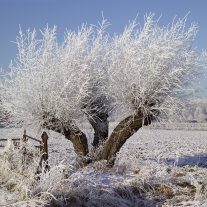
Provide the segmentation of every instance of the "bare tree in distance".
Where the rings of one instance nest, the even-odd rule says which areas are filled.
[[[4,108],[12,113],[12,123],[19,123],[23,121],[25,126],[42,127],[61,133],[72,142],[76,153],[80,156],[87,156],[89,152],[87,137],[78,126],[79,118],[85,116],[94,130],[93,146],[97,148],[101,142],[106,142],[99,160],[107,160],[108,166],[113,166],[117,153],[126,141],[144,125],[148,125],[154,120],[165,119],[170,117],[176,113],[182,103],[182,95],[197,77],[202,70],[206,68],[206,52],[199,53],[193,45],[197,32],[197,24],[192,24],[186,29],[186,17],[178,20],[167,26],[159,26],[159,22],[154,19],[154,14],[146,15],[143,27],[135,20],[125,27],[123,33],[110,37],[106,30],[108,24],[104,17],[102,23],[98,27],[83,25],[78,32],[67,31],[64,42],[59,44],[56,38],[56,28],[51,29],[47,27],[41,33],[43,38],[37,39],[35,29],[24,34],[21,30],[17,39],[17,44],[19,52],[14,62],[10,66],[11,71],[4,85],[7,89],[3,96],[3,102]],[[108,134],[108,117],[118,111],[122,112],[119,116],[122,120],[117,125],[109,137]]]

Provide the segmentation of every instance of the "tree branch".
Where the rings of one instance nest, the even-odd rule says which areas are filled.
[[[88,148],[88,144],[86,135],[76,126],[70,127],[70,123],[68,121],[68,124],[64,124],[66,125],[61,127],[59,126],[57,127],[54,122],[53,123],[49,123],[51,124],[49,125],[45,123],[43,126],[44,127],[50,130],[60,133],[66,137],[66,139],[70,140],[72,143],[75,151],[77,155],[81,156],[85,156],[87,155],[89,151]]]
[[[101,160],[107,160],[108,166],[113,166],[114,164],[116,154],[127,140],[144,125],[149,125],[151,122],[151,117],[146,117],[143,124],[143,114],[139,113],[135,114],[137,115],[132,115],[126,118],[119,123],[113,131],[106,144],[103,151],[101,156]]]

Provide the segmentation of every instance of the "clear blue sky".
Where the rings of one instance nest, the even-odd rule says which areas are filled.
[[[19,24],[23,30],[29,28],[43,29],[46,25],[48,23],[50,27],[57,24],[58,30],[58,36],[60,40],[66,28],[72,30],[76,30],[82,23],[95,24],[101,19],[101,12],[103,11],[105,19],[108,19],[111,24],[110,28],[107,30],[111,33],[119,33],[123,31],[124,25],[128,23],[128,21],[134,19],[138,13],[139,14],[138,19],[142,22],[144,14],[151,12],[155,13],[158,17],[162,15],[160,22],[161,25],[170,23],[174,16],[183,17],[190,11],[190,14],[188,18],[188,22],[197,22],[200,26],[198,35],[197,36],[196,44],[200,50],[203,49],[207,49],[207,0],[0,0],[0,67],[6,70],[11,59],[14,59],[17,52],[16,45],[10,41],[15,41],[16,35],[18,34]],[[207,98],[207,77],[202,82],[201,86],[206,88],[202,95]]]

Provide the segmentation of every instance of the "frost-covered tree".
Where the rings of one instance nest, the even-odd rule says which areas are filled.
[[[142,28],[135,20],[127,26],[122,34],[114,37],[112,43],[111,63],[109,67],[110,84],[109,91],[116,101],[117,106],[124,109],[129,115],[119,123],[112,133],[107,142],[102,155],[102,159],[106,159],[113,164],[115,155],[130,136],[135,133],[138,129],[144,125],[148,125],[154,120],[165,119],[174,116],[179,113],[179,109],[182,105],[182,96],[188,88],[198,76],[202,69],[206,68],[206,52],[199,54],[193,44],[198,30],[196,24],[191,24],[190,28],[186,28],[186,17],[177,21],[174,20],[171,25],[160,27],[157,21],[153,19],[154,15],[145,16],[145,22]]]
[[[76,152],[85,156],[88,152],[88,146],[86,136],[78,127],[76,123],[79,118],[86,115],[89,121],[93,124],[99,116],[107,116],[107,109],[104,104],[106,98],[105,93],[105,85],[107,78],[105,72],[108,60],[106,56],[105,48],[107,48],[107,35],[103,35],[106,24],[104,19],[98,28],[84,25],[76,32],[67,31],[63,44],[57,44],[56,33],[56,28],[50,29],[47,27],[41,33],[42,37],[38,39],[35,31],[28,30],[24,35],[21,29],[17,38],[18,54],[14,62],[10,66],[11,71],[6,80],[5,85],[7,88],[4,98],[4,108],[12,113],[12,123],[19,125],[23,122],[25,126],[42,127],[64,134],[68,139],[72,141]],[[108,123],[106,118],[101,124],[108,130]],[[105,139],[107,136],[102,133],[100,139]],[[99,142],[96,137],[95,144]]]
[[[143,26],[134,21],[124,28],[124,32],[111,38],[105,31],[107,23],[104,19],[99,27],[83,25],[78,32],[67,32],[63,43],[59,45],[56,39],[56,28],[51,29],[47,28],[41,32],[43,38],[37,39],[35,31],[28,31],[25,35],[21,30],[17,38],[18,54],[15,62],[10,65],[11,72],[5,82],[6,92],[3,99],[4,107],[12,113],[13,123],[20,123],[47,128],[63,134],[71,141],[77,154],[84,156],[88,154],[87,136],[78,127],[79,118],[85,115],[94,129],[94,139],[93,144],[96,148],[100,142],[107,140],[99,159],[107,160],[109,165],[113,165],[117,153],[129,137],[144,125],[149,125],[153,120],[164,119],[175,114],[180,106],[183,92],[206,66],[206,52],[199,54],[193,44],[197,33],[197,27],[194,23],[186,29],[186,17],[174,22],[170,25],[160,27],[158,21],[154,20],[154,15],[147,15]],[[122,119],[108,138],[108,115],[118,111]]]
[[[191,121],[204,122],[207,120],[207,99],[203,99],[196,98],[198,99],[193,99],[187,106],[183,113],[185,115],[183,115],[187,121]]]

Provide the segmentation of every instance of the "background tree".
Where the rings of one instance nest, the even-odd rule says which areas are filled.
[[[206,66],[206,53],[199,54],[193,46],[198,27],[194,24],[185,29],[186,17],[168,26],[159,27],[158,22],[153,19],[153,14],[145,17],[143,28],[135,20],[127,26],[122,34],[110,38],[105,31],[107,24],[105,19],[98,27],[85,25],[77,32],[67,32],[64,42],[59,45],[56,39],[56,28],[51,29],[47,28],[41,32],[43,39],[37,39],[35,30],[24,34],[20,31],[17,42],[19,52],[14,63],[10,65],[11,72],[5,82],[6,92],[3,99],[5,109],[12,112],[13,123],[19,123],[23,121],[26,126],[30,125],[38,127],[43,127],[63,134],[72,142],[76,153],[84,157],[89,153],[87,138],[78,126],[79,118],[85,116],[94,129],[94,137],[93,146],[97,147],[103,141],[107,140],[102,153],[99,159],[107,160],[109,165],[113,165],[117,153],[129,137],[144,125],[148,125],[154,120],[169,118],[177,112],[182,102],[182,94],[185,90]],[[108,139],[108,116],[119,111],[119,120],[122,119]]]

